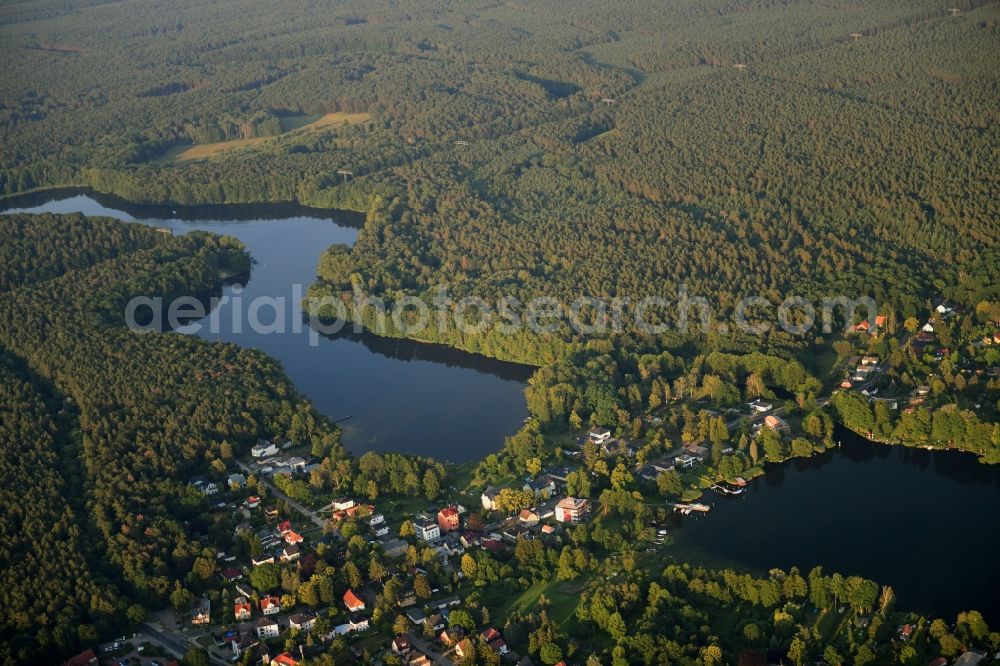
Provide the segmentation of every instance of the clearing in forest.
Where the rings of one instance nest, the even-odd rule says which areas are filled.
[[[351,113],[347,112],[333,112],[322,115],[298,115],[281,117],[281,121],[283,133],[278,135],[236,139],[212,143],[174,146],[161,156],[160,161],[178,163],[207,159],[228,151],[261,144],[293,132],[299,132],[344,124],[358,124],[369,122],[372,118],[371,114],[366,112]]]

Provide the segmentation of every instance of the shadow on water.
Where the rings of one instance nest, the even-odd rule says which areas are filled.
[[[398,339],[383,339],[367,333],[322,337],[297,320],[294,308],[313,281],[320,254],[333,243],[354,244],[363,217],[356,214],[308,208],[291,204],[216,206],[149,206],[132,204],[113,197],[75,189],[43,192],[2,200],[0,207],[30,212],[71,213],[110,217],[169,229],[174,233],[202,230],[230,235],[242,241],[254,260],[250,275],[227,281],[218,292],[200,295],[202,299],[221,298],[209,315],[177,330],[215,342],[228,342],[259,350],[278,360],[297,388],[322,413],[342,422],[344,444],[357,454],[369,450],[406,452],[460,462],[477,460],[501,448],[504,438],[514,433],[528,413],[522,391],[534,368],[503,362],[441,346]],[[284,309],[267,306],[258,321],[283,324],[278,332],[266,332],[247,325],[253,302],[284,302]]]
[[[344,339],[362,344],[371,351],[385,357],[401,361],[426,361],[447,367],[468,369],[498,377],[505,380],[526,383],[535,371],[534,367],[471,354],[448,346],[434,343],[416,343],[412,341],[398,338],[381,337],[364,330],[357,332],[346,330],[349,325],[344,330],[336,334],[325,336],[332,340]]]
[[[763,573],[775,566],[787,569],[795,565],[804,573],[820,565],[829,574],[860,575],[893,587],[899,598],[898,606],[953,620],[957,611],[979,609],[991,624],[1000,623],[1000,570],[993,561],[1000,543],[1000,533],[993,526],[1000,509],[1000,466],[980,464],[974,455],[958,451],[928,450],[872,443],[840,427],[834,436],[842,445],[814,457],[766,466],[765,474],[751,482],[749,492],[735,499],[708,493],[704,501],[713,507],[709,514],[694,520],[683,518],[674,534],[677,554],[684,559],[747,568]]]
[[[211,221],[216,222],[258,220],[278,220],[296,217],[308,217],[327,220],[335,216],[337,225],[361,229],[365,220],[365,214],[352,211],[321,209],[288,202],[193,205],[133,203],[113,195],[100,193],[88,187],[69,187],[43,190],[7,197],[0,200],[0,207],[5,211],[13,209],[31,209],[81,197],[92,200],[104,208],[122,212],[137,221],[150,220]]]

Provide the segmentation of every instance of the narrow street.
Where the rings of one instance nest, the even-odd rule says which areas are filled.
[[[316,525],[322,529],[326,524],[325,520],[321,515],[288,496],[280,490],[269,480],[260,475],[259,480],[263,482],[274,496],[282,500]],[[248,474],[255,474],[249,465],[238,459],[236,463],[242,470]]]

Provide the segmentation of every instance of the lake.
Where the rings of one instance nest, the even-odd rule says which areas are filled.
[[[533,369],[443,347],[346,331],[334,336],[320,336],[317,345],[311,346],[308,325],[296,332],[291,307],[285,307],[285,333],[256,333],[246,323],[250,301],[258,297],[282,298],[290,304],[312,284],[320,255],[331,243],[353,244],[363,219],[355,214],[278,204],[189,207],[136,205],[92,192],[59,190],[28,195],[3,202],[3,211],[63,213],[80,212],[89,216],[104,216],[170,229],[176,234],[198,229],[233,236],[243,242],[255,262],[248,279],[224,286],[223,296],[240,297],[239,308],[231,301],[219,305],[217,332],[212,332],[206,320],[180,330],[214,341],[230,342],[260,350],[280,361],[298,390],[323,414],[341,421],[344,445],[356,454],[371,450],[403,452],[457,462],[476,461],[501,448],[505,437],[514,434],[527,414],[523,390]],[[266,324],[275,321],[273,308],[262,308],[258,319]],[[298,295],[291,286],[302,285]]]
[[[749,492],[737,498],[723,497],[711,491],[704,498],[713,508],[707,516],[679,519],[680,529],[673,532],[676,546],[685,558],[762,570],[798,566],[804,577],[813,566],[822,565],[827,573],[857,574],[892,586],[897,594],[897,607],[917,610],[953,621],[957,611],[979,609],[993,627],[1000,623],[1000,568],[995,564],[1000,542],[996,521],[1000,513],[1000,467],[981,465],[973,455],[955,451],[935,451],[874,444],[840,427],[836,436],[843,445],[816,457],[767,466],[765,475],[751,482]]]

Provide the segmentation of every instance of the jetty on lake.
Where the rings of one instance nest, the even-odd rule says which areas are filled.
[[[711,507],[707,505],[699,503],[692,503],[688,504],[684,503],[674,503],[669,505],[675,509],[675,511],[684,515],[690,515],[694,512],[706,513],[709,512]]]

